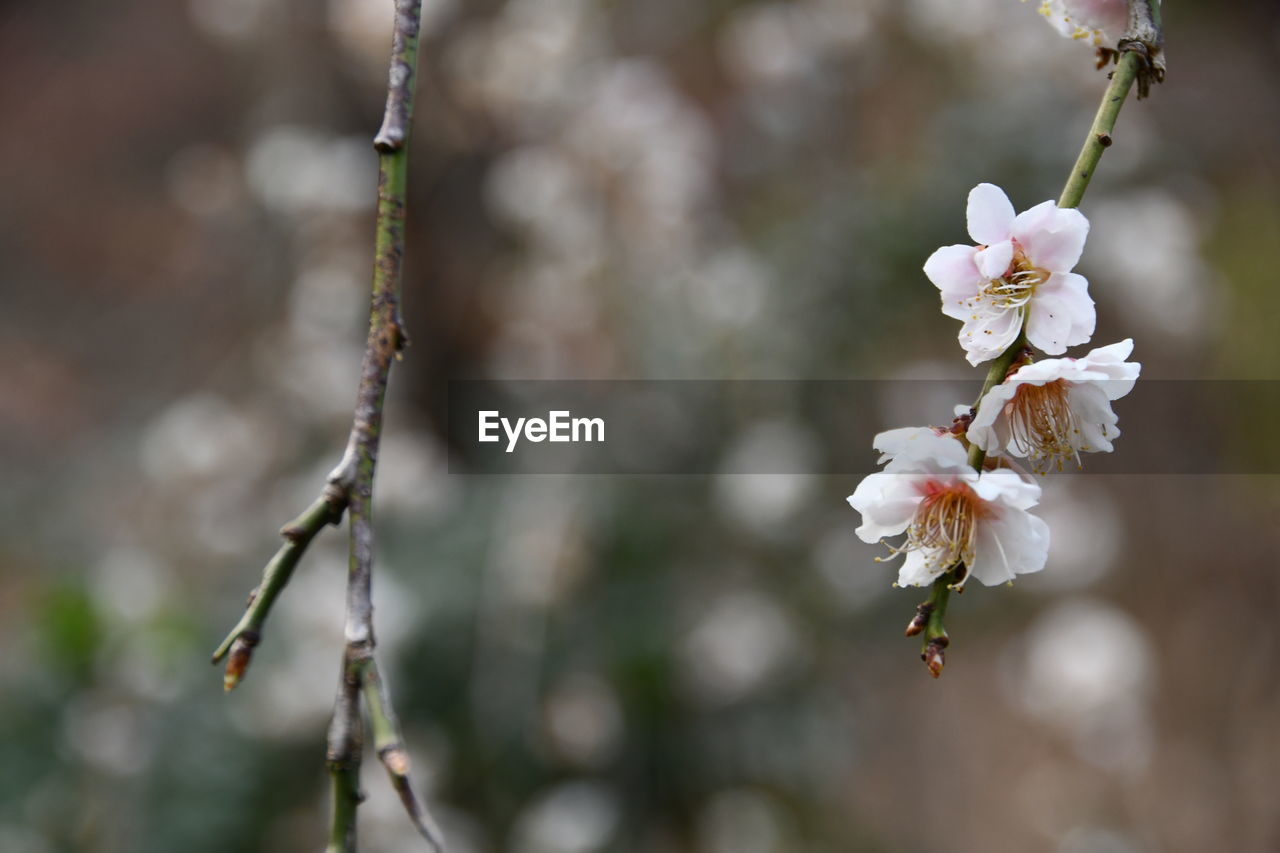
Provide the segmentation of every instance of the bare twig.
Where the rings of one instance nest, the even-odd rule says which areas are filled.
[[[322,495],[301,515],[280,530],[286,542],[266,566],[262,582],[250,595],[246,611],[237,624],[213,653],[212,662],[216,665],[226,657],[227,661],[224,677],[224,689],[231,691],[243,677],[250,663],[253,650],[261,640],[262,627],[273,603],[290,579],[294,569],[316,533],[327,524],[338,524],[347,503],[346,491],[331,482]]]
[[[265,569],[263,581],[251,596],[244,616],[214,653],[214,663],[228,659],[224,684],[229,691],[243,677],[269,611],[315,534],[328,523],[338,524],[344,511],[348,514],[350,544],[342,670],[327,743],[327,765],[331,779],[331,818],[327,853],[354,853],[356,846],[356,810],[362,799],[358,772],[364,747],[359,698],[364,695],[378,752],[415,827],[438,852],[444,849],[442,837],[433,819],[419,803],[410,784],[408,758],[385,687],[374,660],[375,639],[371,593],[374,550],[372,496],[389,370],[408,342],[400,310],[409,139],[416,72],[421,0],[397,0],[386,107],[383,122],[373,144],[380,160],[370,324],[351,430],[343,457],[330,475],[323,493],[310,508],[281,531],[287,541]]]
[[[365,666],[362,687],[374,738],[374,748],[390,777],[391,781],[411,819],[422,836],[438,851],[445,850],[442,834],[429,813],[421,808],[413,790],[409,773],[410,762],[384,683],[378,671],[376,660],[370,657]]]
[[[359,772],[363,749],[363,729],[360,718],[359,697],[362,659],[351,657],[349,646],[343,660],[333,715],[329,729],[326,762],[331,781],[331,814],[329,838],[325,853],[353,853],[356,849],[356,810],[363,797],[359,783]]]

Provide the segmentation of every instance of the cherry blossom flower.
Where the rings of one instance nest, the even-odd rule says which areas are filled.
[[[1054,464],[1060,471],[1066,459],[1075,459],[1078,466],[1080,452],[1112,452],[1112,441],[1121,434],[1110,403],[1130,393],[1140,372],[1141,364],[1124,361],[1133,351],[1132,338],[1093,350],[1081,359],[1055,358],[1024,365],[983,397],[966,435],[971,442],[992,455],[1004,454],[1026,458],[1034,469],[1043,474]]]
[[[1025,322],[1028,342],[1050,355],[1062,354],[1068,347],[1087,342],[1095,329],[1095,311],[1085,277],[1071,272],[1082,253],[1089,226],[1085,217],[1076,209],[1059,209],[1053,201],[1046,201],[1018,215],[1002,189],[983,182],[968,195],[967,220],[969,234],[979,245],[951,245],[936,250],[924,264],[924,272],[940,291],[943,314],[965,322],[958,337],[970,363],[976,365],[996,357],[1012,344]]]
[[[909,454],[913,444],[917,439],[922,438],[942,436],[947,434],[947,430],[937,427],[907,427],[885,431],[876,435],[873,441],[873,448],[882,454],[878,461],[881,465],[891,461],[899,455],[905,453]]]
[[[847,501],[864,519],[855,532],[864,541],[873,543],[906,533],[905,543],[890,547],[893,556],[905,555],[897,580],[900,585],[925,586],[959,563],[966,567],[958,585],[973,577],[990,586],[1010,581],[1018,574],[1040,571],[1047,557],[1050,533],[1044,521],[1026,512],[1039,501],[1040,488],[1006,468],[979,473],[968,465],[966,449],[959,440],[926,427],[880,433],[873,445],[892,457],[883,471],[866,476]]]
[[[1127,0],[1042,0],[1037,9],[1060,34],[1073,39],[1090,41],[1095,46],[1115,46],[1127,28]]]

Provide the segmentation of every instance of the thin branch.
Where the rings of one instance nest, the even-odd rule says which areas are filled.
[[[349,647],[344,654],[333,715],[329,729],[326,762],[331,781],[331,816],[329,837],[325,853],[356,853],[356,809],[363,798],[359,783],[359,772],[363,751],[363,731],[359,708],[359,695],[362,660],[352,656]]]
[[[1121,56],[1095,117],[1069,178],[1058,201],[1058,208],[1077,208],[1091,180],[1104,151],[1112,144],[1112,134],[1121,108],[1137,76],[1142,60],[1138,52],[1126,52]]]
[[[360,797],[354,775],[358,766],[358,747],[353,758],[351,729],[359,727],[356,693],[363,690],[379,744],[379,756],[387,766],[410,819],[436,850],[443,850],[443,842],[433,820],[419,805],[408,783],[408,759],[397,733],[393,745],[387,746],[387,730],[395,731],[393,712],[373,658],[375,640],[371,591],[374,554],[372,499],[389,371],[408,341],[400,309],[409,142],[416,75],[421,0],[397,0],[386,107],[383,122],[373,144],[379,155],[378,201],[375,228],[375,255],[369,330],[352,426],[342,468],[351,472],[347,506],[350,539],[346,604],[344,674],[330,732],[329,750],[333,801],[330,834],[331,853],[355,853],[355,813]]]
[[[395,0],[395,16],[386,108],[374,145],[379,157],[378,200],[375,227],[375,254],[369,328],[351,429],[343,457],[331,473],[322,494],[304,513],[280,531],[287,541],[264,570],[263,580],[250,598],[244,615],[212,656],[215,664],[227,658],[225,687],[230,690],[242,679],[272,604],[284,588],[311,540],[327,524],[337,524],[346,511],[349,524],[349,557],[342,669],[327,741],[326,761],[331,781],[331,816],[327,853],[356,853],[356,812],[363,797],[358,783],[364,736],[360,707],[363,692],[379,754],[414,826],[437,851],[445,850],[438,826],[415,797],[408,777],[409,763],[382,678],[374,660],[375,639],[371,590],[374,555],[372,497],[389,371],[408,342],[400,309],[409,141],[417,64],[421,0]]]
[[[413,790],[410,777],[410,761],[383,681],[378,671],[376,660],[370,658],[365,665],[362,682],[362,689],[373,735],[375,751],[388,773],[391,781],[416,828],[438,853],[444,853],[444,842],[442,833],[429,813],[421,807]]]
[[[261,583],[250,595],[245,613],[212,655],[214,666],[227,657],[223,688],[229,692],[241,681],[250,663],[253,650],[260,642],[264,623],[274,602],[287,583],[314,536],[327,524],[338,524],[346,504],[345,491],[331,485],[306,511],[280,530],[286,542],[266,566]]]

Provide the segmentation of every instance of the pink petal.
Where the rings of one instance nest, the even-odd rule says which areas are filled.
[[[1032,265],[1054,272],[1069,272],[1079,260],[1089,231],[1089,221],[1076,209],[1058,209],[1053,201],[1046,201],[1018,215],[1011,228],[1012,235],[1019,243]]]
[[[1096,319],[1094,304],[1087,292],[1087,280],[1076,274],[1053,274],[1037,291],[1031,302],[1027,325],[1027,338],[1035,346],[1051,356],[1064,353],[1067,347],[1087,342],[1092,335]]]
[[[933,253],[925,263],[923,269],[927,277],[940,291],[944,303],[963,301],[976,296],[980,290],[983,280],[974,260],[975,249],[971,246],[961,245],[952,245],[940,248]]]
[[[989,245],[1009,240],[1010,230],[1015,218],[1015,211],[1007,196],[1000,188],[988,183],[981,183],[969,193],[967,207],[967,222],[969,235],[978,243]]]
[[[974,260],[983,278],[988,280],[1002,277],[1009,270],[1013,257],[1013,245],[1011,241],[1006,240],[1001,242],[991,244],[987,248],[979,250],[974,254]]]

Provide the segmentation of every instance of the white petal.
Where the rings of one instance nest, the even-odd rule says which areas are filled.
[[[1003,413],[1004,406],[1013,396],[1016,391],[1016,383],[1006,382],[991,388],[979,403],[978,410],[966,433],[968,440],[989,454],[997,455],[1001,452],[1003,445],[996,433],[995,424]]]
[[[983,283],[983,279],[974,262],[975,247],[962,245],[940,247],[929,257],[923,268],[930,281],[939,289],[944,313],[957,319],[963,319],[966,302],[979,294]]]
[[[1008,271],[1013,259],[1013,245],[1011,241],[1007,240],[991,244],[987,248],[979,250],[974,254],[973,259],[984,280],[988,280],[1002,277]]]
[[[926,555],[920,551],[914,550],[906,553],[903,564],[900,568],[898,579],[899,586],[928,586],[944,573],[947,567],[929,567]]]
[[[884,471],[903,474],[936,475],[946,478],[959,478],[966,481],[977,474],[968,466],[966,449],[957,438],[949,434],[938,435],[930,431],[930,435],[918,435],[909,442],[900,445],[896,454],[886,467]]]
[[[1071,273],[1054,274],[1039,287],[1030,304],[1027,326],[1027,338],[1035,346],[1050,355],[1062,354],[1068,347],[1087,342],[1092,335],[1096,320],[1094,304],[1087,291],[1087,280],[1082,276]]]
[[[878,461],[881,465],[901,454],[908,452],[913,441],[918,438],[937,436],[936,431],[931,427],[907,427],[885,431],[876,435],[873,440],[873,448],[883,454]]]
[[[1110,400],[1118,399],[1130,393],[1141,371],[1141,363],[1123,361],[1132,353],[1133,345],[1131,338],[1118,343],[1095,349],[1077,362],[1102,389]]]
[[[1119,418],[1112,409],[1105,390],[1096,383],[1075,385],[1070,389],[1068,402],[1080,425],[1081,434],[1073,438],[1073,445],[1079,449],[1094,452],[1109,452],[1113,450],[1112,440],[1121,434],[1116,427]]]
[[[977,483],[972,486],[976,494],[981,498],[989,502],[998,503],[1021,510],[1025,510],[1036,505],[1041,497],[1041,488],[1037,483],[1024,479],[1014,472],[1006,468],[982,472]]]
[[[1018,574],[1037,572],[1044,568],[1047,557],[1050,539],[1048,526],[1043,520],[1024,511],[1006,508],[1001,510],[999,517],[979,526],[975,546],[975,558],[969,572],[985,585],[992,586],[1010,581]]]
[[[966,357],[970,364],[976,365],[994,358],[1005,351],[1017,336],[1021,325],[1021,315],[1017,310],[1009,309],[993,311],[986,305],[981,305],[966,318],[959,334],[959,340],[966,353]]]
[[[921,497],[901,487],[909,478],[899,475],[879,473],[868,475],[847,499],[848,503],[863,516],[863,523],[854,531],[864,542],[875,543],[884,538],[899,535],[909,526]]]
[[[1010,236],[1010,230],[1015,218],[1015,211],[1007,196],[1000,188],[988,183],[982,183],[969,192],[967,206],[967,225],[970,236],[979,244],[991,245],[1008,240]]]
[[[1077,209],[1059,209],[1053,201],[1046,201],[1018,215],[1011,228],[1013,237],[1017,240],[1032,265],[1053,272],[1069,272],[1079,260],[1089,231],[1089,222]]]
[[[1095,348],[1084,359],[1100,363],[1114,363],[1123,362],[1132,354],[1134,343],[1131,337],[1113,344]]]

